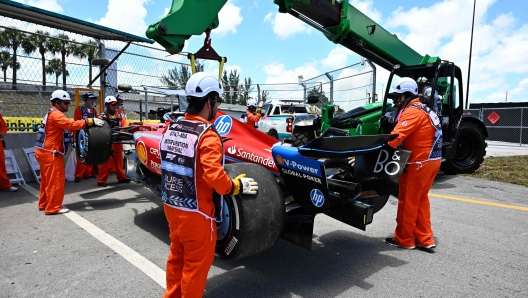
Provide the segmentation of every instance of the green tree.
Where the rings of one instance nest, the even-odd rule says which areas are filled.
[[[58,79],[63,73],[63,66],[61,60],[58,58],[54,58],[50,60],[49,60],[45,70],[47,74],[51,74],[55,75],[56,79],[56,86],[58,86]],[[67,74],[63,77],[69,76],[69,72],[66,70],[65,74]]]
[[[312,89],[307,92],[307,96],[317,96],[321,102],[315,104],[317,107],[322,108],[322,105],[329,103],[329,100],[325,93],[322,89],[322,87],[321,85],[317,86],[313,86]]]
[[[92,80],[92,75],[93,77],[92,68],[92,60],[93,60],[98,57],[99,49],[97,42],[93,40],[90,40],[86,43],[82,44],[76,44],[73,48],[73,55],[81,59],[87,58],[86,59],[88,60],[89,70],[89,76],[88,85]]]
[[[7,69],[13,65],[13,58],[10,53],[9,51],[4,50],[0,52],[0,68],[2,69],[4,77],[4,82],[6,82],[6,75]],[[17,62],[16,67],[17,71],[20,67],[20,63]]]
[[[16,65],[18,67],[12,67],[13,71],[12,80],[12,89],[15,90],[17,89],[17,71],[20,65],[17,60],[17,51],[25,37],[25,34],[21,32],[14,28],[7,28],[0,32],[0,47],[10,48],[13,52],[12,57],[12,65]]]
[[[239,99],[238,104],[245,106],[246,105],[248,100],[252,98],[249,94],[255,89],[252,85],[252,81],[250,77],[246,78],[244,78],[244,83],[239,86],[239,90],[241,90],[241,93]]]
[[[46,72],[45,68],[46,66],[46,62],[45,53],[52,51],[52,44],[49,38],[50,34],[41,30],[37,30],[34,34],[29,35],[23,40],[21,45],[24,53],[29,55],[37,51],[39,52],[41,56],[42,76],[42,80],[43,90],[46,90]]]
[[[66,77],[68,74],[68,71],[66,69],[66,57],[67,57],[75,53],[75,46],[76,48],[75,40],[70,40],[68,35],[62,33],[55,35],[55,39],[52,42],[52,53],[61,52],[61,64],[62,68],[61,73],[66,73],[66,76],[63,76],[62,75],[63,90],[66,90]]]
[[[225,101],[229,100],[229,103],[237,103],[239,95],[238,92],[240,87],[239,84],[239,75],[236,69],[232,69],[229,74],[229,76],[228,77],[227,72],[225,69],[222,78],[222,84],[224,89],[225,95]]]
[[[271,102],[271,97],[269,95],[269,91],[265,90],[262,90],[261,95],[261,100],[265,103]]]
[[[188,65],[180,64],[180,69],[177,67],[169,71],[167,75],[162,75],[162,78],[160,80],[163,84],[167,86],[171,89],[184,89],[187,82],[191,75]]]

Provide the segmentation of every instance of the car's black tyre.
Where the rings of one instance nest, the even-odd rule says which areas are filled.
[[[270,248],[277,240],[282,233],[285,221],[285,205],[281,190],[274,176],[267,170],[260,165],[245,163],[225,164],[225,170],[232,179],[243,173],[257,181],[259,190],[256,195],[250,195],[224,196],[224,204],[222,210],[222,222],[217,224],[217,235],[216,252],[218,256],[224,259],[238,259],[256,254]]]
[[[279,138],[278,134],[276,130],[273,129],[269,131],[268,132],[267,134],[272,137],[278,140]]]
[[[76,143],[76,151],[77,157],[82,163],[90,165],[98,165],[106,162],[111,155],[112,147],[112,136],[110,127],[108,123],[106,121],[102,127],[95,126],[87,127],[77,132]]]
[[[483,163],[487,145],[485,141],[485,134],[477,125],[469,122],[462,121],[459,128],[456,154],[454,158],[445,160],[441,166],[441,170],[446,174],[452,175],[461,174],[468,174],[472,173],[479,168],[482,163]]]
[[[315,129],[313,125],[309,125],[311,126],[297,126],[293,129],[292,136],[292,146],[295,147],[300,147],[306,145],[307,143],[315,138]]]

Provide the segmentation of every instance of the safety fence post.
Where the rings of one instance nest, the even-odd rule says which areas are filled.
[[[38,90],[39,104],[39,113],[40,117],[43,117],[43,104],[42,91],[40,87],[41,86],[36,86],[37,90]]]
[[[519,145],[521,148],[522,144],[523,130],[523,120],[524,108],[521,108],[520,126],[520,134]]]
[[[328,77],[328,78],[330,81],[330,104],[333,104],[334,85],[333,76],[331,75],[328,72],[324,74]]]

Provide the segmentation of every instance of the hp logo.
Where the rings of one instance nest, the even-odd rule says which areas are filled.
[[[324,204],[325,198],[322,192],[318,189],[313,189],[310,193],[310,197],[312,201],[312,202],[316,207],[320,207]]]
[[[232,125],[232,119],[231,117],[227,115],[223,115],[216,120],[214,124],[215,127],[220,136],[222,136],[226,135],[230,132]]]

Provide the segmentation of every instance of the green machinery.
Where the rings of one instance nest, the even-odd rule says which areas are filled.
[[[429,79],[432,89],[437,92],[442,102],[443,156],[442,170],[448,174],[470,173],[479,168],[485,154],[487,131],[482,121],[476,117],[463,113],[464,101],[461,69],[452,62],[427,55],[421,55],[346,1],[332,0],[273,0],[281,13],[288,13],[321,32],[332,42],[340,44],[391,72],[383,96],[383,102],[363,106],[349,115],[357,117],[359,124],[346,129],[350,135],[386,133],[393,127],[389,114],[391,106],[388,100],[391,82],[399,77],[407,76],[412,78],[425,77]],[[200,35],[218,27],[218,13],[227,0],[174,0],[169,14],[159,21],[149,26],[146,35],[162,45],[171,54],[181,52],[185,41],[193,35]],[[304,127],[323,131],[331,127],[334,109],[333,105],[325,105],[318,127],[313,124]],[[212,60],[224,61],[214,52]],[[207,59],[197,53],[195,57]],[[195,56],[190,55],[191,63]],[[431,100],[431,106],[435,103]]]

